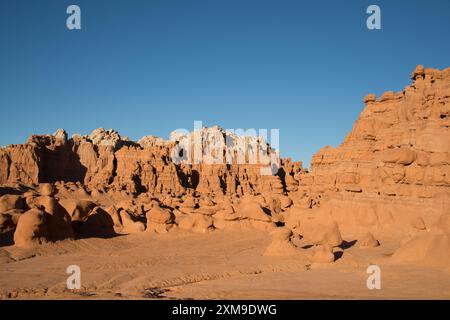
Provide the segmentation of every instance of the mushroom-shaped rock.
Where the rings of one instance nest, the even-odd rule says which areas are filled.
[[[438,219],[436,223],[436,226],[439,230],[444,232],[445,233],[450,233],[450,213],[443,213]]]
[[[372,233],[368,232],[358,241],[361,248],[371,248],[376,247],[380,245],[378,240],[376,240]]]
[[[280,204],[282,209],[285,210],[291,206],[292,206],[293,203],[292,199],[287,196],[280,196]]]
[[[46,214],[44,211],[37,209],[31,209],[22,215],[18,222],[14,236],[14,242],[16,246],[25,247],[31,246],[35,244],[39,244],[46,240],[48,235],[46,220]]]
[[[423,78],[425,74],[425,69],[423,65],[417,65],[413,72],[412,72],[411,76],[412,80],[415,80],[420,77]]]
[[[443,270],[450,267],[450,243],[450,234],[425,234],[420,236],[416,237],[405,243],[392,255],[392,261],[398,263],[426,265]]]

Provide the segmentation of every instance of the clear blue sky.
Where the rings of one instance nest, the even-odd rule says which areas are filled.
[[[418,64],[442,69],[450,66],[450,0],[412,1],[408,0],[382,1],[184,0],[117,0],[113,1],[87,0],[0,0],[0,107],[2,120],[0,124],[0,145],[24,142],[30,133],[51,133],[62,126],[70,133],[86,134],[98,127],[113,128],[135,140],[147,134],[168,137],[169,132],[179,128],[192,129],[194,120],[202,120],[206,126],[218,124],[225,128],[280,128],[281,154],[309,163],[311,155],[326,145],[339,145],[363,108],[362,99],[368,92],[379,94],[387,90],[401,91],[409,82],[410,71]],[[71,4],[79,4],[82,12],[82,31],[69,31],[66,27],[66,7]],[[382,30],[369,31],[366,27],[366,7],[377,3],[382,9]]]

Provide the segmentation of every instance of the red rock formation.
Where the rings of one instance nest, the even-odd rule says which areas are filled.
[[[290,189],[295,189],[299,182],[293,177],[301,170],[301,163],[293,163],[287,159],[287,175],[282,167],[278,175],[261,176],[260,164],[226,164],[225,159],[219,164],[194,163],[190,164],[176,163],[172,158],[172,151],[179,141],[166,141],[152,137],[145,137],[136,143],[124,139],[114,130],[97,129],[87,136],[74,135],[73,139],[68,139],[64,130],[60,130],[53,135],[32,135],[24,145],[13,145],[0,150],[0,184],[21,182],[29,184],[36,184],[46,182],[80,182],[91,190],[112,191],[125,191],[135,195],[145,193],[157,195],[166,194],[178,195],[185,194],[189,188],[202,194],[221,195],[237,195],[265,193],[283,193],[287,191],[285,176]],[[215,127],[215,133],[225,136],[223,129]],[[206,133],[212,129],[204,129]]]
[[[338,148],[325,147],[312,157],[310,176],[303,183],[302,190],[311,197],[321,195],[331,201],[331,211],[335,219],[342,222],[354,219],[358,226],[369,227],[392,225],[409,226],[411,221],[421,216],[430,224],[440,213],[450,210],[450,67],[444,70],[428,69],[418,66],[412,74],[413,83],[399,93],[386,92],[377,100],[374,94],[369,94],[364,98],[365,108],[361,113],[352,130]]]
[[[371,94],[365,97],[366,108],[362,111],[351,132],[338,148],[325,147],[313,157],[311,164],[311,175],[315,186],[337,191],[361,192],[373,194],[379,193],[390,195],[413,197],[448,196],[450,183],[450,69],[442,70],[428,69],[418,66],[413,73],[413,84],[395,94],[391,91],[383,94],[379,100],[375,100],[375,95]]]
[[[97,229],[103,234],[142,232],[146,229],[159,233],[175,229],[205,232],[226,228],[257,228],[268,231],[284,224],[311,244],[321,245],[315,248],[317,261],[334,261],[332,249],[344,242],[341,235],[360,233],[361,246],[374,246],[383,229],[411,233],[433,230],[448,230],[448,217],[442,214],[450,212],[450,68],[442,71],[417,66],[412,75],[413,83],[400,93],[386,92],[378,99],[372,93],[364,98],[365,107],[351,131],[338,148],[325,147],[313,156],[310,174],[302,168],[302,163],[282,158],[277,165],[279,169],[275,174],[261,174],[267,166],[262,160],[277,154],[262,138],[236,136],[218,127],[206,128],[187,134],[174,133],[168,141],[148,135],[135,143],[113,130],[96,129],[88,136],[74,135],[70,140],[63,129],[52,135],[32,135],[24,145],[13,145],[0,149],[0,186],[18,184],[12,189],[22,195],[25,202],[18,205],[14,197],[0,198],[2,207],[0,229],[7,240],[22,211],[37,208],[28,218],[34,226],[48,229],[36,240],[58,238],[51,229],[70,222],[76,233],[95,234]],[[286,231],[273,247],[292,248]],[[41,198],[35,194],[38,183],[55,183],[58,193],[53,197],[52,186],[40,187]],[[197,149],[210,151],[207,155],[195,153]],[[69,216],[61,213],[60,204]],[[39,210],[47,213],[42,218]],[[0,196],[9,192],[1,190]]]

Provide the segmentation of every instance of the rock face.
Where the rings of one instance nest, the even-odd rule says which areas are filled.
[[[31,246],[34,244],[39,244],[46,240],[48,236],[47,221],[45,212],[37,209],[33,209],[23,214],[20,219],[14,234],[14,243],[18,246],[26,247]]]
[[[315,186],[338,191],[378,193],[400,197],[404,196],[425,197],[431,193],[441,196],[448,195],[450,180],[450,68],[445,70],[428,69],[418,66],[413,73],[413,84],[398,93],[386,92],[377,101],[372,93],[364,99],[366,105],[350,133],[338,148],[325,147],[313,157],[311,164],[311,174]]]
[[[114,191],[125,191],[135,195],[146,193],[158,195],[182,195],[194,191],[215,196],[224,194],[241,196],[245,194],[272,193],[282,194],[299,186],[298,175],[302,170],[301,163],[294,163],[288,159],[280,162],[280,170],[273,175],[261,175],[261,165],[252,163],[248,152],[242,155],[245,164],[238,164],[238,156],[233,153],[238,146],[250,144],[249,137],[240,137],[233,135],[230,139],[225,130],[218,127],[205,128],[188,135],[172,135],[171,140],[167,141],[151,136],[146,136],[136,143],[122,137],[114,130],[97,129],[87,136],[74,135],[71,139],[67,139],[67,134],[63,129],[52,135],[32,135],[24,145],[13,145],[0,149],[0,184],[20,182],[30,184],[64,182],[79,182],[91,190]],[[210,148],[207,142],[211,136],[218,137],[220,144],[216,143],[214,147],[221,146],[222,159],[211,161],[206,153]],[[199,143],[204,149],[204,154],[197,156],[192,152],[190,162],[186,164],[186,156],[179,158],[178,154],[187,153],[186,141],[192,142],[188,147],[196,150]],[[224,155],[226,143],[232,144],[229,163]],[[269,156],[271,151],[267,144],[255,140],[256,145],[264,145]],[[255,155],[258,162],[260,155]]]
[[[365,108],[361,113],[352,130],[338,148],[325,147],[313,156],[310,175],[302,183],[303,189],[311,198],[326,194],[332,204],[334,217],[342,222],[353,220],[358,226],[370,228],[378,225],[398,224],[409,227],[411,220],[426,212],[428,221],[440,213],[450,210],[450,68],[441,71],[434,69],[418,66],[412,74],[412,84],[400,92],[385,92],[378,100],[373,93],[364,98]]]

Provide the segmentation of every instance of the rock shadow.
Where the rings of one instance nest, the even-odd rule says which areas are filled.
[[[354,246],[357,242],[357,240],[347,241],[344,240],[339,247],[340,248],[343,250],[349,249],[350,248]]]

